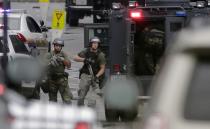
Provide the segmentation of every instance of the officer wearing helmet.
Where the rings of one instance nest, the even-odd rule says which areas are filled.
[[[74,58],[75,61],[79,62],[83,62],[84,64],[81,69],[80,72],[80,79],[78,95],[79,95],[78,105],[84,105],[84,100],[89,90],[90,86],[98,93],[100,92],[99,86],[99,80],[103,77],[105,70],[105,66],[106,62],[105,55],[99,48],[100,44],[100,40],[98,37],[94,37],[90,39],[89,43],[90,43],[88,48],[85,49],[78,53]],[[94,75],[94,79],[92,76],[89,68],[87,67],[91,66]],[[93,85],[93,82],[97,82],[95,83]]]
[[[151,74],[154,74],[158,69],[159,65],[158,65],[160,57],[162,56],[164,47],[164,32],[162,28],[154,27],[146,28],[148,27],[146,27],[143,32],[144,32],[144,40],[145,44],[144,49],[146,50],[145,55],[145,62],[147,65],[148,72]]]
[[[63,50],[62,52],[62,47],[64,47],[64,40],[60,39],[61,38],[56,38],[53,42],[53,51],[49,53],[45,56],[45,60],[47,64],[47,77],[49,92],[49,101],[52,101],[57,102],[57,95],[58,91],[60,92],[62,99],[62,101],[66,104],[71,104],[72,95],[70,91],[70,89],[68,85],[68,73],[65,72],[65,68],[69,68],[71,67],[71,63],[67,55]]]

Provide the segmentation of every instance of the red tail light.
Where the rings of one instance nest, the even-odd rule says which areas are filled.
[[[5,92],[5,86],[2,84],[0,84],[0,95],[3,95]]]
[[[18,39],[22,41],[22,42],[26,42],[27,41],[25,37],[23,37],[25,36],[20,33],[17,33],[17,35]]]
[[[89,124],[85,122],[79,122],[78,124],[77,122],[75,129],[89,129]]]
[[[142,11],[140,10],[131,10],[130,13],[130,17],[133,19],[140,19],[144,16],[142,16]]]
[[[120,72],[120,64],[114,64],[114,72],[117,72],[115,73]]]

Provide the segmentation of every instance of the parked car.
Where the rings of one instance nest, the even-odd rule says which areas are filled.
[[[210,125],[210,112],[209,108],[210,104],[209,97],[210,99],[210,78],[210,35],[209,37],[210,30],[210,26],[202,25],[210,22],[204,22],[201,20],[195,20],[197,21],[192,23],[193,26],[185,29],[180,32],[177,37],[173,47],[166,52],[163,66],[152,85],[154,88],[151,102],[148,107],[150,107],[145,114],[145,118],[144,129],[209,129]]]
[[[29,43],[33,41],[40,40],[47,40],[47,37],[46,30],[47,32],[49,28],[45,27],[43,22],[40,22],[41,25],[39,27],[39,25],[36,21],[31,15],[27,14],[26,10],[14,9],[10,10],[6,10],[7,14],[8,20],[7,26],[8,32],[13,32],[18,33],[18,34],[23,42],[27,42]],[[3,25],[3,13],[0,13],[0,26],[2,29]],[[45,47],[48,47],[48,42],[46,42]],[[5,10],[0,10],[0,12],[3,12]],[[42,44],[41,44],[42,46],[44,45]]]
[[[21,39],[21,36],[17,33],[13,32],[9,32],[8,34],[8,38],[7,51],[9,61],[13,61],[15,57],[21,56],[28,57],[28,58],[31,57],[30,52],[27,48],[28,48],[28,44],[24,43]],[[32,96],[34,88],[35,88],[36,81],[34,80],[30,80],[24,81],[26,80],[19,80],[14,83],[13,82],[11,79],[11,81],[12,83],[9,85],[14,86],[11,88],[13,88],[17,91],[21,93],[25,96],[28,97]],[[0,32],[0,56],[3,56],[3,36]],[[32,71],[34,69],[32,65],[31,68]],[[20,77],[22,76],[20,75],[16,75]]]

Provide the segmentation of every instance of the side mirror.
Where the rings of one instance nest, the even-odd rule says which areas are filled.
[[[53,29],[50,27],[42,26],[40,27],[43,33],[44,32],[48,32],[49,29]]]
[[[43,32],[48,32],[48,28],[44,26],[41,26],[42,33]]]

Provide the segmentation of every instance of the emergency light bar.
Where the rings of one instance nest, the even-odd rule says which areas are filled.
[[[0,13],[6,12],[10,12],[10,10],[8,9],[6,10],[0,9]]]
[[[130,14],[129,14],[132,19],[139,19],[143,17],[142,15],[142,11],[140,10],[130,10]]]
[[[187,16],[186,12],[184,11],[176,11],[176,16],[183,17]]]

